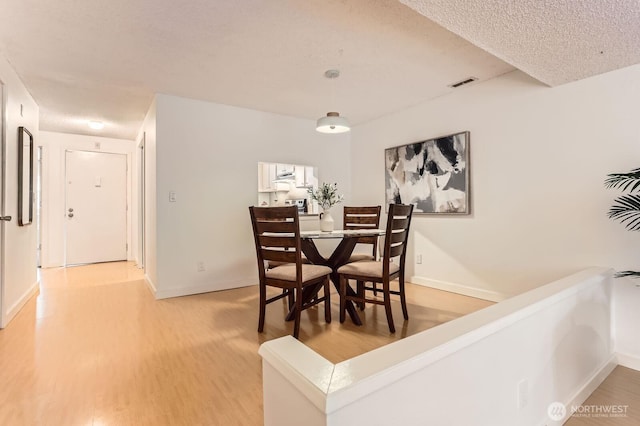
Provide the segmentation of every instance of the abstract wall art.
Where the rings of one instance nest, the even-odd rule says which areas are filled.
[[[391,203],[414,204],[414,213],[431,214],[470,214],[469,171],[469,143],[470,133],[467,131],[385,149],[385,184],[387,205]]]

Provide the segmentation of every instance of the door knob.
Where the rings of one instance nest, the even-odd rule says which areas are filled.
[[[71,218],[75,215],[73,213],[69,213],[68,216],[70,218]]]
[[[74,211],[74,209],[73,208],[69,208],[68,210],[70,213]]]

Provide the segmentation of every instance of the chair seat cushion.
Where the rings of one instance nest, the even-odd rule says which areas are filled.
[[[265,273],[267,278],[288,281],[296,281],[296,264],[286,264],[266,271]],[[333,270],[327,266],[308,264],[302,264],[302,281],[305,282],[330,274]]]
[[[362,253],[356,253],[351,255],[348,261],[348,263],[362,261],[371,261],[375,260],[373,256],[373,255]]]
[[[383,269],[383,262],[373,261],[359,261],[357,262],[349,263],[342,266],[336,271],[340,274],[356,275],[382,279]],[[389,265],[389,273],[392,274],[399,271],[400,267],[396,263],[390,262]]]

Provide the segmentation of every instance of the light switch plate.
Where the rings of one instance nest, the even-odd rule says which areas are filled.
[[[169,194],[169,202],[176,202],[176,195],[175,191],[170,191]]]

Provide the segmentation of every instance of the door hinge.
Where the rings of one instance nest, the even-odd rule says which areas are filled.
[[[128,253],[128,243],[125,244],[126,250]]]

